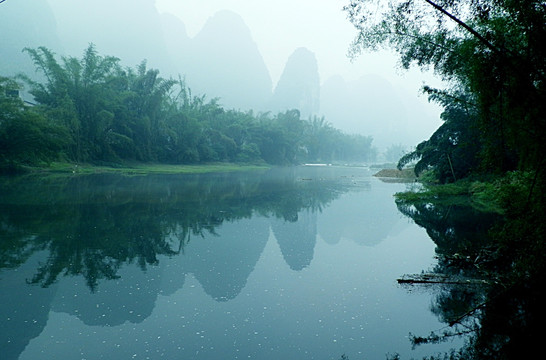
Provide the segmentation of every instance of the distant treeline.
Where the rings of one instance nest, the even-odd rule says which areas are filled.
[[[205,95],[193,95],[182,79],[163,79],[158,70],[148,69],[145,61],[135,68],[121,67],[119,58],[99,55],[94,46],[90,44],[81,58],[69,57],[58,58],[52,51],[44,47],[24,50],[32,59],[43,80],[38,82],[27,75],[20,75],[15,79],[0,77],[0,167],[6,168],[47,163],[57,160],[106,164],[130,161],[184,164],[211,162],[266,163],[277,165],[307,162],[354,161],[368,161],[375,156],[371,137],[346,134],[334,128],[322,118],[301,119],[297,109],[276,114],[224,109],[216,99],[207,100]],[[18,95],[22,87],[21,83],[26,84],[36,104],[29,104],[22,101]]]

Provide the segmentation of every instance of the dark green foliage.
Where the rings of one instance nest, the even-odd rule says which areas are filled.
[[[374,160],[376,154],[372,146],[372,138],[368,136],[346,134],[335,128],[323,118],[313,117],[305,123],[303,135],[305,146],[304,150],[306,157],[309,161],[326,162],[330,162],[335,160],[354,161],[370,161]]]
[[[432,170],[437,178],[441,183],[452,182],[468,176],[472,171],[476,171],[479,165],[479,157],[483,141],[475,120],[477,116],[475,109],[465,101],[463,96],[458,97],[441,94],[434,90],[428,89],[431,97],[436,98],[443,103],[445,109],[441,116],[444,122],[433,134],[429,139],[419,144],[415,150],[403,156],[398,163],[398,168],[401,169],[410,162],[417,161],[414,168],[417,176],[427,170]]]
[[[437,330],[426,336],[410,335],[413,346],[450,341],[453,337],[464,336],[467,340],[459,350],[437,356],[430,359],[513,359],[521,356],[521,349],[539,349],[543,323],[545,318],[543,302],[544,246],[543,240],[545,227],[541,211],[521,212],[532,184],[529,174],[512,173],[494,185],[501,199],[511,198],[511,210],[504,216],[479,212],[475,209],[458,205],[415,201],[397,200],[399,210],[425,229],[437,246],[438,263],[433,272],[445,276],[472,279],[483,279],[487,285],[477,286],[466,284],[443,284],[438,286],[431,310],[450,327]]]
[[[45,117],[31,107],[25,105],[18,95],[18,85],[12,80],[0,76],[0,170],[7,171],[13,171],[21,165],[35,165],[48,162],[55,158],[63,147],[67,144],[67,135],[64,128],[48,122]]]
[[[2,90],[2,112],[6,118],[2,123],[2,163],[33,164],[42,161],[50,161],[62,156],[71,161],[109,164],[131,161],[172,163],[235,162],[262,163],[281,165],[308,162],[340,160],[372,160],[371,137],[351,136],[342,133],[324,122],[301,120],[299,110],[291,110],[275,115],[227,110],[220,106],[217,99],[207,100],[205,96],[194,96],[183,80],[162,79],[156,69],[148,69],[145,61],[135,68],[121,68],[118,58],[99,55],[91,44],[81,58],[67,57],[58,58],[48,48],[25,49],[45,79],[43,83],[34,81],[23,75],[19,76],[30,86],[30,91],[38,105],[31,111],[23,107],[18,97],[8,99],[6,94],[19,86],[14,81],[10,81],[10,89]]]
[[[503,253],[506,267],[511,269],[528,267],[532,263],[542,265],[544,241],[543,210],[546,203],[545,143],[546,131],[546,94],[545,90],[546,64],[544,57],[546,50],[546,8],[542,2],[525,0],[431,1],[402,0],[393,2],[392,7],[378,8],[370,13],[366,0],[353,0],[346,10],[360,33],[355,43],[355,50],[386,44],[393,46],[401,55],[402,64],[406,67],[413,63],[423,66],[430,66],[452,85],[449,90],[436,90],[425,88],[432,100],[444,105],[443,125],[428,139],[400,160],[399,168],[415,160],[415,173],[430,169],[441,183],[445,183],[476,175],[500,179],[492,185],[496,188],[494,197],[508,220],[501,228],[496,230],[499,249],[510,249]],[[535,265],[520,274],[537,271]],[[382,11],[384,16],[377,16],[377,11]]]
[[[365,49],[388,45],[400,54],[401,65],[408,69],[412,64],[432,69],[451,85],[448,91],[435,91],[425,88],[431,99],[444,105],[443,124],[430,138],[401,160],[400,166],[418,160],[416,172],[431,168],[441,182],[448,182],[475,173],[501,173],[517,169],[526,170],[544,167],[546,124],[544,116],[546,109],[545,81],[546,67],[544,60],[546,49],[546,9],[542,2],[533,0],[470,1],[428,0],[423,1],[397,0],[386,6],[365,0],[353,0],[346,8],[351,20],[359,32],[353,48],[355,54]]]
[[[416,174],[427,170],[441,183],[480,178],[489,182],[480,187],[486,198],[492,198],[503,215],[502,220],[492,225],[482,216],[453,204],[443,205],[440,197],[430,198],[425,202],[414,199],[398,201],[399,209],[425,228],[438,247],[439,263],[436,272],[449,275],[462,274],[470,277],[486,279],[489,285],[478,290],[445,286],[432,310],[451,326],[447,332],[437,331],[426,337],[412,336],[415,345],[448,340],[459,333],[468,335],[467,342],[459,351],[438,355],[437,359],[517,359],[524,353],[541,353],[540,343],[545,316],[542,301],[546,228],[544,220],[544,209],[546,205],[546,175],[544,170],[546,149],[546,61],[546,6],[542,0],[481,0],[463,1],[441,0],[393,0],[388,7],[375,1],[352,0],[346,11],[359,32],[354,48],[355,52],[385,44],[393,48],[400,54],[401,64],[406,68],[413,64],[431,68],[450,84],[448,90],[433,90],[425,88],[431,98],[444,106],[443,125],[428,139],[400,160],[399,167],[415,162]]]

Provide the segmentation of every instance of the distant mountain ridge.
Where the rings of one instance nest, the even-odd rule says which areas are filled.
[[[93,42],[100,54],[118,56],[124,66],[134,66],[147,59],[148,67],[159,69],[164,77],[183,75],[195,94],[206,94],[208,98],[218,97],[224,107],[245,110],[252,109],[257,111],[278,110],[286,107],[286,101],[276,109],[270,109],[273,85],[268,69],[249,28],[240,15],[228,10],[220,11],[213,15],[195,37],[189,38],[183,21],[172,15],[159,13],[152,0],[120,0],[113,2],[106,0],[97,0],[92,3],[70,0],[50,0],[37,4],[24,0],[4,4],[2,10],[8,19],[0,24],[1,34],[8,34],[0,40],[0,53],[3,59],[14,59],[0,64],[0,74],[13,76],[21,71],[32,76],[34,67],[28,56],[20,51],[25,47],[46,46],[58,55],[80,57],[87,46]],[[294,102],[290,107],[299,105]]]
[[[205,93],[212,97],[220,97],[220,103],[225,106],[240,109],[266,110],[266,105],[271,96],[272,82],[268,69],[257,45],[254,41],[250,30],[239,15],[228,10],[224,10],[217,13],[207,21],[202,30],[191,40],[187,50],[191,55],[185,56],[180,64],[180,71],[186,74],[188,84],[199,93]]]
[[[153,0],[119,0],[115,2],[98,0],[91,3],[78,0],[52,0],[37,2],[22,0],[2,3],[0,29],[0,58],[9,60],[0,62],[0,75],[12,76],[21,71],[35,77],[35,68],[27,55],[20,51],[25,47],[46,46],[59,55],[80,56],[92,41],[100,54],[119,57],[123,65],[133,67],[145,59],[149,68],[160,69],[162,77],[185,77],[187,84],[195,95],[206,94],[207,98],[219,98],[219,104],[228,109],[280,112],[297,108],[303,120],[315,115],[322,116],[335,127],[347,132],[374,136],[374,143],[384,147],[395,142],[415,143],[421,140],[418,129],[411,128],[404,100],[387,80],[377,77],[346,81],[340,77],[329,78],[321,84],[318,61],[313,52],[306,48],[298,48],[290,55],[277,84],[273,84],[269,71],[249,28],[239,14],[226,10],[214,14],[194,37],[189,37],[184,22],[172,14],[160,14]]]
[[[300,110],[302,117],[307,118],[312,115],[318,115],[320,104],[320,80],[317,60],[315,54],[306,48],[301,47],[295,50],[289,58],[275,89],[270,107],[278,111],[284,111],[296,108]]]
[[[57,23],[51,7],[45,2],[39,1],[39,2],[21,0],[17,1],[8,1],[1,4],[0,12],[0,76],[13,76],[21,72],[31,75],[34,73],[35,67],[27,54],[22,52],[23,48],[28,47],[32,47],[45,46],[53,49],[57,52],[63,52],[61,42],[58,36]]]

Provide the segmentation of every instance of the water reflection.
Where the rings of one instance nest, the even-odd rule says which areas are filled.
[[[426,229],[427,233],[437,246],[437,251],[439,255],[446,255],[440,260],[447,260],[452,255],[458,253],[479,252],[489,240],[489,230],[501,219],[498,214],[480,211],[467,205],[448,204],[421,202],[417,202],[412,204],[398,203],[398,207],[401,212],[415,221],[416,224]]]
[[[269,236],[269,224],[266,218],[259,218],[255,219],[245,219],[235,222],[225,222],[215,230],[215,233],[210,233],[188,246],[184,259],[180,259],[182,264],[179,274],[192,273],[199,282],[207,294],[217,301],[225,301],[235,298],[241,291],[254,268],[265,246]]]
[[[305,209],[296,214],[296,218],[292,220],[277,219],[273,220],[271,226],[275,237],[280,247],[284,259],[292,270],[301,270],[310,265],[312,260],[317,237],[317,214],[309,209]]]
[[[302,271],[311,265],[319,236],[332,244],[344,238],[362,245],[375,245],[385,238],[399,217],[392,209],[392,189],[370,193],[369,171],[349,169],[287,168],[261,172],[198,175],[144,176],[129,177],[110,174],[98,174],[86,176],[37,178],[33,177],[4,178],[0,180],[0,271],[1,303],[6,305],[0,309],[0,324],[1,344],[8,359],[17,359],[29,341],[40,333],[46,324],[50,310],[75,316],[86,325],[112,327],[127,323],[140,324],[151,315],[160,295],[172,295],[182,288],[190,275],[199,282],[205,293],[217,302],[232,300],[241,293],[262,254],[271,235],[276,239],[286,264],[292,271]],[[364,203],[374,203],[369,210],[355,209],[355,196]],[[342,201],[346,197],[354,197],[352,202]]]
[[[435,297],[431,309],[438,319],[448,325],[444,331],[430,334],[417,334],[413,341],[417,344],[428,344],[451,340],[454,336],[464,336],[466,340],[465,345],[449,358],[462,359],[512,359],[521,358],[528,354],[541,352],[540,338],[543,331],[542,319],[546,318],[541,296],[543,280],[541,273],[540,279],[530,275],[524,276],[525,282],[518,279],[514,282],[503,280],[497,281],[499,275],[507,272],[517,272],[505,265],[505,260],[493,253],[499,250],[497,237],[503,235],[499,231],[507,219],[497,214],[481,212],[469,206],[451,204],[419,202],[410,203],[398,202],[399,210],[425,229],[437,246],[438,263],[433,272],[454,282],[433,285]],[[477,283],[471,280],[482,280]]]
[[[100,280],[116,280],[123,264],[135,264],[142,270],[158,263],[158,255],[173,256],[185,251],[187,244],[192,240],[191,256],[187,256],[189,272],[200,273],[199,257],[208,258],[212,264],[217,253],[234,261],[239,248],[258,254],[244,259],[257,259],[268,234],[269,224],[263,221],[240,222],[256,214],[273,219],[273,229],[288,258],[294,251],[304,253],[307,259],[289,261],[289,266],[299,270],[311,261],[316,233],[316,212],[341,194],[354,189],[353,182],[339,182],[339,175],[317,174],[314,169],[294,168],[259,173],[199,175],[191,176],[161,176],[129,177],[107,174],[66,178],[26,178],[4,179],[0,185],[3,196],[0,206],[2,246],[2,268],[15,268],[24,262],[36,251],[47,250],[50,254],[28,281],[46,287],[52,284],[62,275],[82,275],[90,289],[95,291]],[[220,291],[214,298],[231,298],[235,295]],[[224,266],[219,263],[216,268]]]
[[[28,286],[26,280],[33,276],[39,263],[47,259],[46,251],[39,251],[27,257],[26,262],[17,267],[16,271],[0,272],[0,319],[0,345],[3,359],[17,359],[30,341],[41,333],[47,324],[49,312],[57,290],[55,285],[45,288],[33,286]],[[2,265],[6,264],[2,260]]]
[[[394,203],[392,193],[392,186],[388,184],[376,183],[374,191],[354,193],[347,193],[340,195],[336,202],[319,214],[320,219],[318,231],[323,239],[328,243],[333,245],[338,243],[343,239],[349,239],[360,245],[369,246],[374,246],[378,244],[395,230],[395,226],[399,222],[401,217]],[[373,206],[363,206],[360,204],[373,204]]]
[[[141,323],[150,316],[154,308],[157,296],[160,292],[160,267],[150,266],[145,273],[135,264],[128,264],[119,269],[114,280],[101,282],[91,296],[85,282],[78,279],[58,283],[56,296],[52,304],[51,310],[72,315],[81,320],[84,324],[94,326],[114,326],[129,322],[135,324]]]

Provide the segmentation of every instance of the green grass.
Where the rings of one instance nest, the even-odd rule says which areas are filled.
[[[462,205],[471,206],[479,211],[502,213],[503,208],[497,182],[489,182],[466,180],[461,180],[454,183],[440,185],[436,184],[425,183],[419,190],[396,193],[395,197],[397,201],[406,203],[429,202],[440,203],[446,205]]]
[[[227,172],[253,170],[262,170],[270,167],[263,165],[234,164],[232,163],[217,163],[193,165],[181,165],[159,164],[145,163],[123,164],[119,165],[113,164],[110,166],[86,164],[77,164],[61,162],[56,162],[44,167],[29,168],[28,170],[32,172],[60,173],[71,174],[115,173],[130,175],[163,174],[193,174],[217,172]]]
[[[468,188],[467,184],[459,183],[454,184],[436,185],[424,184],[421,189],[414,191],[409,191],[397,193],[395,195],[398,200],[407,202],[430,201],[439,201],[444,200],[459,201],[463,198],[469,196]]]

